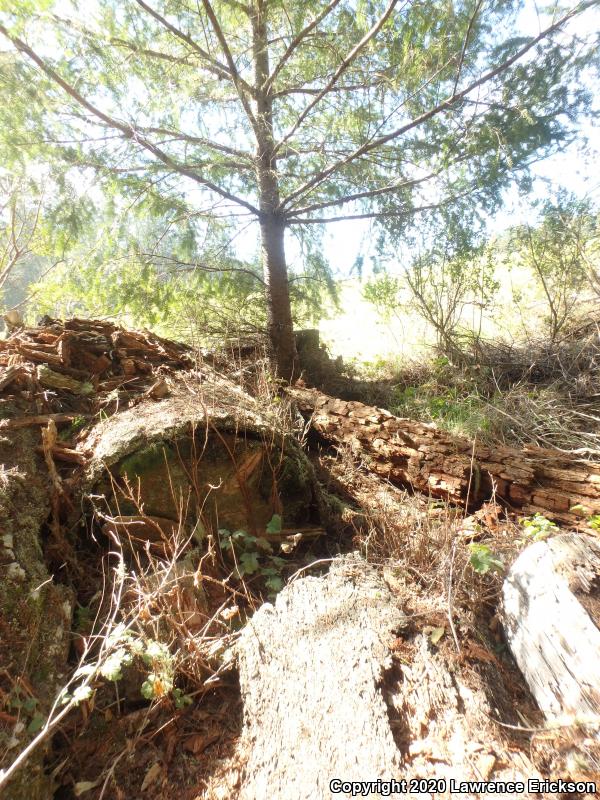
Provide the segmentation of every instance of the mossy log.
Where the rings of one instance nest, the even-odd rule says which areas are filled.
[[[0,666],[0,771],[32,740],[39,718],[43,720],[63,683],[70,645],[71,620],[74,603],[73,592],[53,579],[45,562],[41,533],[51,508],[51,487],[46,475],[43,459],[36,451],[40,433],[27,428],[0,437]],[[5,800],[46,800],[54,795],[53,779],[44,771],[44,760],[50,743],[48,739],[30,758],[8,786],[0,791]]]
[[[324,507],[312,466],[298,444],[285,432],[278,418],[230,382],[206,369],[201,374],[188,372],[181,380],[171,379],[169,396],[157,399],[147,392],[110,416],[75,419],[88,425],[66,448],[56,437],[56,427],[66,434],[74,413],[24,416],[24,424],[10,424],[23,418],[23,401],[15,411],[7,401],[2,410],[12,415],[1,425],[0,438],[0,662],[3,669],[0,679],[0,769],[7,767],[33,736],[34,726],[27,730],[36,713],[43,719],[68,677],[74,593],[58,582],[67,572],[52,576],[52,569],[66,562],[77,575],[78,536],[85,536],[86,527],[79,524],[82,511],[97,513],[111,539],[122,535],[124,545],[157,551],[157,538],[168,540],[175,529],[190,535],[190,544],[204,544],[204,538],[224,528],[262,535],[274,514],[282,516],[282,535],[292,539],[299,533],[324,534]],[[6,800],[46,800],[54,794],[53,779],[43,768],[49,736],[1,791]],[[202,607],[190,593],[188,623],[193,627]],[[31,712],[20,711],[18,703],[32,699]],[[51,428],[55,435],[50,441],[46,435]]]
[[[311,464],[292,437],[284,435],[277,420],[261,408],[259,403],[224,379],[212,375],[211,381],[198,386],[198,393],[174,386],[171,396],[158,402],[148,399],[95,425],[78,445],[77,451],[88,454],[88,464],[83,474],[81,491],[106,495],[113,514],[136,517],[142,509],[146,515],[201,530],[203,534],[216,533],[218,529],[244,530],[254,535],[262,535],[274,514],[280,515],[287,534],[307,526],[319,525],[322,521],[320,494]],[[149,539],[156,539],[156,531],[149,531]]]
[[[563,452],[530,446],[519,449],[482,444],[448,434],[434,425],[394,416],[388,411],[353,401],[343,401],[310,389],[290,389],[300,409],[310,420],[311,427],[327,442],[347,447],[375,473],[397,485],[411,487],[435,497],[447,498],[451,502],[475,507],[494,496],[522,514],[540,513],[564,523],[585,525],[588,516],[600,514],[600,465]]]
[[[588,718],[593,715],[600,722],[600,544],[592,537],[570,533],[532,544],[518,558],[512,566],[503,586],[503,615],[506,638],[512,653],[540,708],[548,719],[567,716]]]

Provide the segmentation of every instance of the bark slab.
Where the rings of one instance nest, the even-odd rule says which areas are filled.
[[[565,715],[600,717],[600,558],[600,543],[593,538],[576,534],[564,534],[529,546],[512,565],[503,587],[503,610],[506,638],[515,659],[535,699],[547,718],[554,718]]]

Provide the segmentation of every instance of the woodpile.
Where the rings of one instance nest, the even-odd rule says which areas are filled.
[[[80,406],[85,407],[84,399],[107,394],[116,390],[134,394],[153,387],[160,377],[173,371],[192,368],[193,362],[191,351],[185,345],[166,340],[148,332],[136,332],[125,330],[108,321],[73,319],[63,322],[45,317],[38,327],[16,329],[6,340],[0,340],[0,411],[6,403],[21,399],[27,401],[29,411],[33,400],[38,410],[60,411],[65,406],[74,408]],[[157,385],[154,391],[159,393],[163,390]]]
[[[509,508],[527,515],[538,513],[568,524],[585,525],[590,516],[600,514],[600,465],[561,451],[529,446],[519,449],[496,445],[490,446],[450,435],[431,424],[396,417],[388,411],[353,401],[344,401],[321,393],[316,390],[294,388],[289,391],[305,416],[310,418],[312,429],[328,443],[347,447],[375,473],[397,485],[404,486],[469,507],[476,507],[492,497],[504,502]]]

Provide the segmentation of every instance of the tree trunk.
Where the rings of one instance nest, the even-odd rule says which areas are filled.
[[[565,534],[529,546],[513,564],[503,586],[503,612],[505,633],[510,649],[538,704],[548,719],[568,715],[580,716],[600,715],[600,577],[600,545],[595,539],[577,534]]]
[[[268,316],[268,331],[278,376],[290,381],[298,376],[296,366],[297,357],[296,353],[289,290],[289,286],[284,244],[285,224],[274,213],[266,213],[261,220],[261,244],[265,284],[266,284]]]
[[[396,417],[388,411],[368,406],[356,401],[344,401],[327,396],[315,390],[291,389],[290,393],[297,401],[301,410],[311,417],[312,428],[330,443],[347,446],[375,473],[398,485],[408,486],[436,497],[442,497],[459,504],[474,507],[494,496],[525,515],[539,513],[569,524],[586,524],[588,516],[600,514],[600,466],[564,452],[530,446],[518,449],[492,445],[488,446],[450,435],[433,425]]]
[[[255,132],[257,144],[256,168],[259,196],[261,247],[268,313],[268,331],[277,373],[282,378],[291,381],[297,371],[297,358],[293,331],[287,267],[284,242],[286,225],[280,210],[279,185],[273,131],[273,100],[270,91],[264,89],[270,73],[268,49],[268,29],[264,4],[258,1],[252,18],[256,100],[256,119]]]

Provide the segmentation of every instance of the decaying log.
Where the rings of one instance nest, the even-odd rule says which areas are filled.
[[[6,340],[0,340],[0,391],[10,388],[13,393],[33,376],[39,385],[54,390],[60,395],[97,395],[108,392],[126,382],[129,388],[138,390],[157,383],[155,372],[159,368],[162,374],[191,368],[194,364],[191,349],[182,344],[163,339],[149,332],[126,331],[107,321],[73,319],[62,322],[45,317],[39,327],[16,329]]]
[[[91,427],[79,440],[76,450],[90,455],[80,481],[80,491],[103,495],[109,499],[111,517],[137,517],[142,507],[145,518],[159,517],[194,528],[200,522],[207,534],[222,529],[243,531],[265,538],[267,525],[275,513],[282,517],[283,530],[278,543],[288,545],[286,539],[307,528],[322,527],[321,501],[313,468],[298,444],[278,430],[277,420],[258,402],[222,376],[207,372],[201,376],[188,374],[184,385],[173,380],[172,393],[162,401],[140,396],[136,405],[121,410]]]
[[[569,715],[600,718],[600,631],[597,627],[600,623],[600,543],[591,537],[575,534],[564,534],[532,544],[516,559],[503,585],[503,613],[506,638],[513,655],[541,709],[548,718]]]
[[[360,559],[347,558],[334,563],[326,579],[307,577],[289,585],[278,597],[275,606],[264,605],[247,625],[239,644],[240,683],[244,702],[244,741],[250,752],[240,797],[244,799],[299,800],[329,797],[329,781],[335,777],[350,780],[397,777],[400,763],[380,685],[389,657],[389,646],[395,632],[403,627],[406,619],[396,605],[385,582]]]
[[[335,777],[345,781],[396,780],[436,782],[493,780],[526,782],[529,777],[542,778],[525,753],[507,746],[502,732],[492,720],[511,704],[497,670],[491,670],[489,682],[471,666],[467,679],[445,653],[432,645],[426,633],[408,633],[398,602],[381,575],[355,554],[334,561],[327,576],[300,579],[288,585],[278,596],[274,606],[264,605],[248,623],[236,648],[244,710],[244,726],[233,764],[237,773],[239,762],[246,762],[235,796],[245,800],[268,798],[275,800],[324,800],[333,796],[328,783]],[[463,799],[481,796],[473,790],[452,794]],[[414,790],[405,797],[438,796]],[[507,799],[512,795],[500,792],[496,796]]]
[[[356,401],[343,401],[313,390],[296,388],[289,390],[303,413],[311,417],[311,427],[328,442],[349,447],[372,471],[398,485],[411,487],[436,497],[444,497],[455,503],[472,506],[478,505],[494,495],[524,514],[540,513],[563,522],[584,524],[587,516],[600,513],[600,465],[563,452],[530,446],[519,449],[493,445],[488,446],[446,433],[434,425],[397,417],[385,410],[368,406]]]

